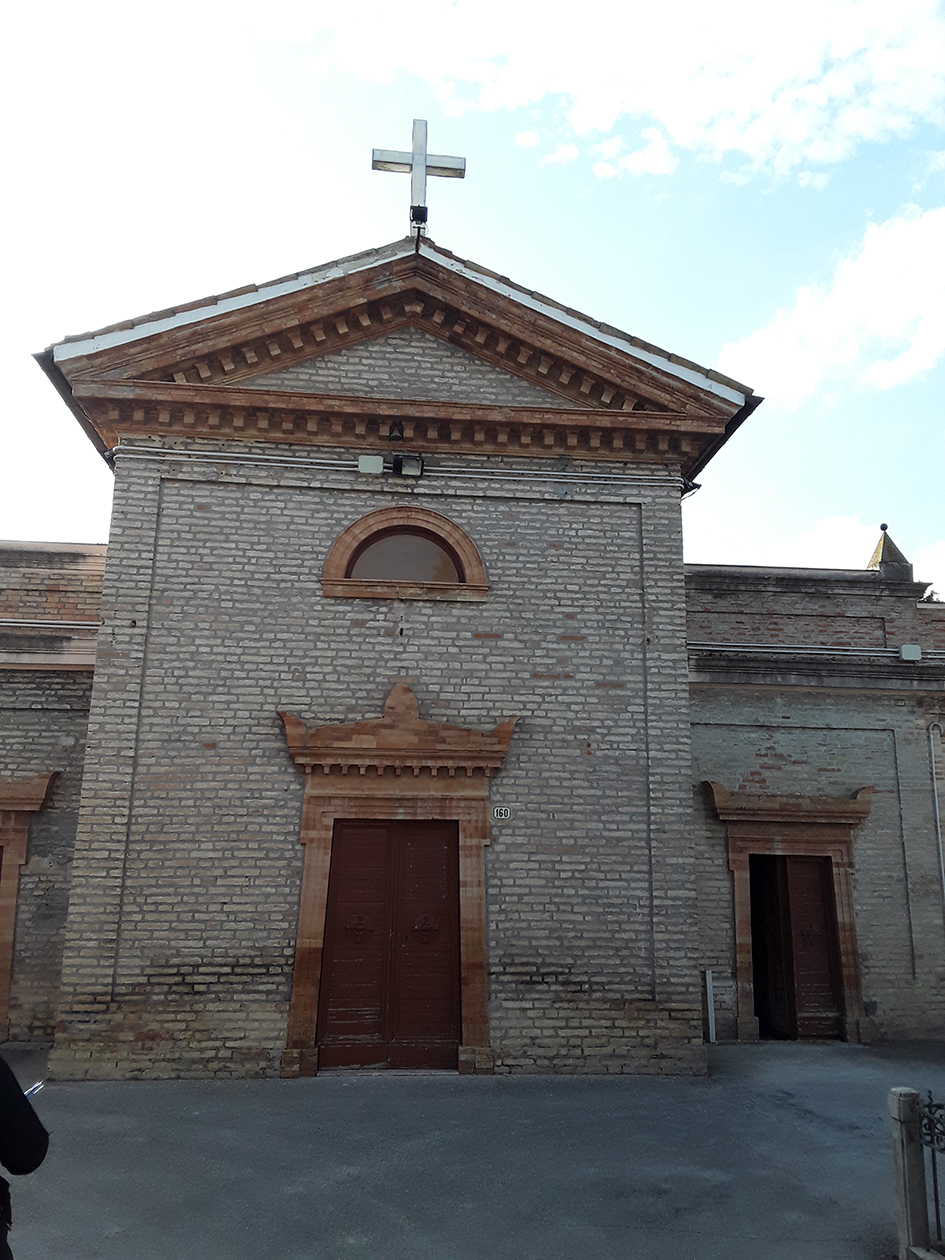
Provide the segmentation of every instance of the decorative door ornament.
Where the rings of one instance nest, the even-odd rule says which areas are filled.
[[[487,1003],[485,880],[483,849],[489,842],[489,784],[506,757],[517,720],[509,717],[488,732],[421,719],[416,698],[406,681],[397,681],[389,693],[380,719],[310,728],[296,716],[281,712],[289,751],[306,776],[300,838],[306,851],[287,1042],[282,1061],[283,1076],[314,1075],[317,1071],[316,1032],[333,831],[339,820],[449,820],[459,824],[459,897],[462,1036],[459,1051],[460,1073],[492,1072]],[[433,914],[414,918],[411,932],[415,940],[433,942],[440,926]],[[352,923],[350,930],[360,935],[369,924]]]

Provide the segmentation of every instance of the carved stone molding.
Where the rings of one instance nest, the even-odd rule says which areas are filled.
[[[0,1037],[6,1039],[19,875],[20,866],[26,861],[28,834],[30,815],[42,807],[50,786],[59,772],[51,772],[28,779],[0,782]]]
[[[310,728],[290,714],[282,713],[289,751],[306,774],[300,841],[305,849],[298,932],[287,1041],[282,1063],[283,1076],[314,1075],[317,1071],[316,1028],[333,830],[337,819],[449,820],[458,822],[462,1041],[459,1051],[459,1072],[490,1072],[492,1068],[487,1008],[486,936],[484,848],[489,842],[489,781],[504,761],[517,718],[506,719],[490,733],[422,720],[411,688],[401,680],[391,690],[381,719]]]
[[[865,822],[870,812],[873,787],[862,787],[850,798],[731,793],[719,784],[708,780],[705,784],[718,817],[726,823],[729,867],[733,874],[738,1034],[741,1040],[758,1040],[758,1021],[754,1011],[749,857],[753,855],[830,857],[839,942],[844,1040],[865,1041],[865,1025],[854,917],[852,881],[853,864],[852,828]]]

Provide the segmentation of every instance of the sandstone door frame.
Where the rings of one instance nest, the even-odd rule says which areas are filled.
[[[852,829],[866,821],[871,807],[872,786],[860,789],[852,798],[838,798],[730,793],[718,783],[706,782],[717,816],[726,823],[729,867],[733,877],[738,1039],[752,1041],[759,1039],[758,1019],[755,1015],[749,861],[751,855],[830,857],[839,946],[843,1039],[852,1042],[867,1041],[854,917]]]
[[[485,848],[489,843],[489,779],[502,765],[516,720],[511,718],[489,733],[421,721],[412,691],[400,681],[389,694],[383,720],[309,729],[289,714],[282,714],[290,751],[305,773],[305,791],[299,840],[305,848],[297,941],[286,1045],[282,1058],[282,1076],[314,1076],[318,1069],[316,1031],[333,833],[337,820],[450,821],[458,823],[461,1036],[459,1073],[492,1073],[493,1067],[487,1007]]]
[[[45,801],[50,785],[59,773],[54,771],[31,778],[0,783],[0,1039],[7,1040],[10,992],[20,867],[26,862],[30,816],[41,808]]]

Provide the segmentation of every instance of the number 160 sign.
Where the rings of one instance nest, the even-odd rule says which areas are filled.
[[[508,820],[511,816],[511,811],[510,807],[504,806],[495,806],[492,812],[494,820]]]

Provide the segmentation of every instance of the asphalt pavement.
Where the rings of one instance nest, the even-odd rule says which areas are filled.
[[[885,1100],[889,1087],[906,1084],[945,1097],[945,1042],[865,1047],[836,1044],[770,1043],[713,1047],[709,1078],[530,1076],[460,1077],[454,1074],[325,1074],[305,1080],[50,1083],[34,1102],[52,1136],[48,1159],[34,1175],[13,1180],[14,1226],[10,1239],[17,1260],[748,1260],[884,1260],[895,1255],[890,1143]],[[36,1056],[4,1051],[26,1086],[40,1071]]]

